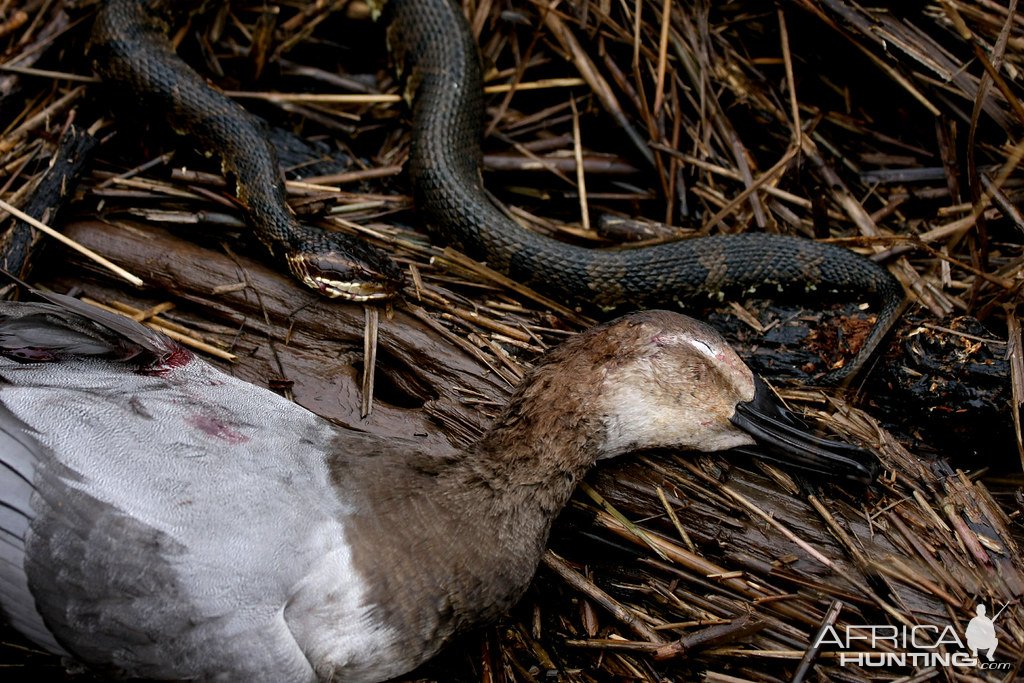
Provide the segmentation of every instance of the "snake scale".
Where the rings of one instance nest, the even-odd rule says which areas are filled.
[[[770,287],[806,293],[808,297],[866,296],[880,303],[877,324],[852,362],[828,376],[836,382],[860,368],[898,317],[903,299],[903,288],[884,267],[843,247],[795,237],[761,234],[711,236],[633,249],[599,250],[572,245],[533,232],[515,223],[492,203],[481,182],[483,93],[479,55],[464,14],[451,0],[371,0],[371,9],[387,28],[388,44],[412,106],[413,132],[408,170],[418,214],[433,233],[515,280],[560,299],[604,310],[641,307],[722,295],[721,291],[743,291]],[[274,152],[252,115],[211,87],[177,57],[167,35],[183,3],[170,0],[104,0],[93,30],[91,53],[97,70],[106,81],[124,86],[158,111],[166,111],[173,127],[194,136],[200,147],[218,151],[225,171],[236,178],[237,194],[251,225],[273,253],[284,253],[290,268],[303,282],[327,294],[360,300],[395,296],[400,278],[394,265],[375,249],[347,238],[323,252],[325,241],[340,239],[299,225],[288,210]],[[321,264],[312,269],[306,259]]]

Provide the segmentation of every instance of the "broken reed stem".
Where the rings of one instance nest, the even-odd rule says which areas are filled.
[[[0,208],[44,233],[80,253],[101,266],[134,285],[141,288],[145,283],[141,279],[115,264],[104,257],[72,240],[36,219],[4,201],[0,199]]]
[[[574,97],[569,97],[573,118],[573,147],[576,169],[576,176],[582,225],[583,230],[587,232],[591,230],[586,188],[579,117]]]
[[[108,305],[88,297],[81,297],[81,301],[110,312],[115,313],[139,322],[147,327],[164,335],[179,343],[220,359],[233,363],[237,361],[236,355],[196,338],[190,330],[174,323],[152,316],[151,312],[136,308],[122,302],[115,301]]]
[[[227,96],[238,99],[257,99],[273,102],[315,103],[322,104],[393,104],[402,102],[401,95],[388,93],[370,94],[346,93],[295,93],[260,91],[247,91],[234,90],[224,92]],[[547,89],[576,87],[587,84],[582,78],[555,78],[529,82],[487,85],[484,89],[486,94],[495,94],[513,91],[530,91]]]
[[[361,417],[366,418],[372,413],[376,363],[379,320],[379,310],[377,306],[368,304],[364,306],[364,336],[363,370],[361,388]]]
[[[619,621],[628,627],[639,636],[651,643],[662,645],[666,644],[665,639],[630,611],[584,576],[575,570],[564,560],[553,552],[549,550],[543,554],[542,563],[578,591],[582,593],[606,610]]]

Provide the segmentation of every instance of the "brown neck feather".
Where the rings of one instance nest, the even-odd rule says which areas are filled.
[[[567,367],[547,364],[535,371],[521,386],[492,427],[479,441],[466,449],[465,458],[452,473],[453,486],[471,489],[482,485],[495,493],[493,504],[497,513],[508,511],[519,515],[529,506],[552,519],[567,502],[577,483],[595,463],[603,430],[596,414],[597,391],[592,384],[582,386],[565,382]]]

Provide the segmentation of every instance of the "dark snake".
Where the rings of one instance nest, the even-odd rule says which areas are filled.
[[[710,236],[633,249],[599,250],[572,245],[532,232],[511,220],[491,202],[481,183],[483,94],[479,55],[464,14],[449,0],[384,0],[370,3],[373,12],[387,28],[388,44],[412,107],[412,143],[408,167],[417,213],[433,233],[514,280],[563,300],[602,310],[642,307],[721,296],[721,292],[773,288],[801,292],[818,299],[827,296],[867,297],[881,303],[876,324],[852,362],[828,376],[838,381],[861,367],[900,315],[903,288],[884,267],[843,247],[796,237],[760,234]],[[308,285],[328,294],[353,299],[384,299],[396,295],[400,278],[396,267],[378,251],[359,242],[300,226],[287,208],[274,152],[255,119],[230,99],[211,88],[176,55],[167,34],[180,4],[167,0],[106,0],[97,17],[90,49],[98,72],[108,82],[123,85],[158,111],[166,111],[173,127],[194,136],[202,147],[219,151],[225,171],[236,178],[238,199],[255,231],[273,252],[284,254],[291,270]]]
[[[105,0],[95,19],[89,50],[97,72],[108,85],[116,85],[132,95],[145,112],[159,112],[174,129],[193,138],[196,147],[205,152],[214,151],[220,159],[223,172],[235,179],[236,196],[252,229],[274,256],[280,258],[301,282],[327,296],[359,301],[384,300],[395,297],[402,282],[401,271],[383,252],[355,238],[306,226],[298,221],[286,201],[286,193],[277,158],[260,122],[227,96],[211,87],[176,54],[170,36],[171,27],[184,16],[203,7],[192,0]]]

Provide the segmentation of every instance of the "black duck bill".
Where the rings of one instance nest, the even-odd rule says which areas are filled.
[[[749,401],[738,403],[730,422],[754,439],[756,446],[736,448],[736,450],[802,471],[835,479],[864,483],[872,482],[881,468],[876,456],[866,449],[847,443],[814,435],[808,426],[787,408],[763,380],[755,375],[755,396]]]

